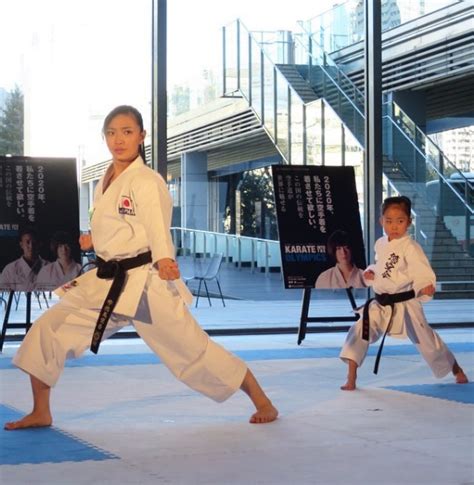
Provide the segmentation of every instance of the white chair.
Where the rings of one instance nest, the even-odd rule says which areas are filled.
[[[207,264],[198,259],[194,261],[192,274],[188,275],[183,275],[183,279],[187,285],[191,280],[198,280],[199,282],[195,307],[197,308],[201,291],[201,287],[204,282],[206,293],[210,307],[212,305],[208,288],[207,282],[215,279],[218,287],[220,296],[224,307],[225,307],[225,303],[221,289],[220,283],[218,277],[223,258],[222,253],[218,253],[212,255]]]

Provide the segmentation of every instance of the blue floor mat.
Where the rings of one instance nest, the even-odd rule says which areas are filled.
[[[0,465],[11,465],[70,462],[78,462],[90,460],[98,461],[119,458],[114,455],[85,442],[54,427],[7,431],[2,428],[0,432]],[[0,419],[2,424],[8,421],[18,420],[23,414],[10,407],[0,404]]]
[[[468,404],[474,404],[474,383],[460,384],[451,383],[453,384],[426,384],[412,385],[390,386],[385,386],[384,388],[408,393],[420,395]]]
[[[340,347],[323,347],[313,348],[295,347],[286,349],[273,349],[239,350],[232,352],[247,362],[252,361],[319,358],[334,358],[338,357],[341,349]],[[95,355],[87,353],[80,358],[66,361],[66,367],[122,366],[133,365],[147,365],[160,363],[159,358],[152,353],[138,353],[128,354],[124,353],[114,354],[103,354]],[[384,356],[404,356],[419,355],[415,346],[410,344],[405,344],[401,345],[385,345],[383,353]],[[449,344],[449,348],[455,353],[468,352],[474,352],[474,342],[457,342]],[[0,370],[16,368],[11,361],[11,357],[0,357]],[[375,356],[378,349],[378,344],[369,347],[368,356]]]

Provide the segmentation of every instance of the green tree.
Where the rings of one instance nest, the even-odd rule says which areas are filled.
[[[0,155],[10,154],[15,155],[23,155],[24,143],[24,99],[23,94],[18,86],[16,86],[7,96],[5,105],[0,111]]]
[[[191,95],[189,86],[175,85],[173,87],[171,95],[169,100],[170,106],[170,116],[177,116],[181,114],[190,110],[190,105],[191,101],[190,97]]]
[[[275,207],[273,192],[273,186],[270,166],[245,172],[239,185],[240,195],[241,234],[246,236],[263,238],[268,239],[277,239],[277,231]]]

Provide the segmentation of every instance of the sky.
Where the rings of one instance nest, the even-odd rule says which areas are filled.
[[[117,104],[132,104],[149,113],[150,88],[151,0],[26,0],[14,0],[2,9],[2,27],[0,31],[0,56],[2,63],[0,74],[0,87],[10,91],[17,83],[25,93],[26,113],[25,134],[27,139],[26,154],[34,156],[77,156],[83,153],[89,164],[106,155],[105,146],[101,141],[100,128],[103,117]],[[168,0],[168,92],[173,85],[191,85],[197,83],[204,69],[209,68],[221,75],[221,57],[222,27],[239,17],[249,30],[297,30],[297,20],[306,20],[331,7],[334,2],[312,2],[307,0]]]

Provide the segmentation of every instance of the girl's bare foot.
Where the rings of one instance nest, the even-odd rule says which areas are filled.
[[[352,391],[356,389],[357,369],[358,366],[356,362],[352,360],[348,359],[348,374],[346,383],[342,386],[341,385],[341,390]]]
[[[250,418],[249,422],[255,424],[269,423],[277,419],[278,414],[278,410],[273,406],[271,402],[269,403],[257,409],[257,410]]]
[[[458,384],[464,384],[469,382],[467,377],[461,368],[455,375],[454,373],[455,378],[455,382]]]
[[[355,379],[348,379],[346,383],[342,386],[340,387],[342,391],[343,390],[348,391],[352,391],[356,389],[356,383]]]
[[[6,430],[13,430],[29,428],[44,427],[48,427],[52,425],[52,416],[48,413],[44,413],[32,412],[19,420],[5,423],[4,428]]]
[[[453,364],[452,372],[455,378],[455,382],[459,384],[464,384],[469,382],[468,379],[463,370],[455,360],[454,366]]]

